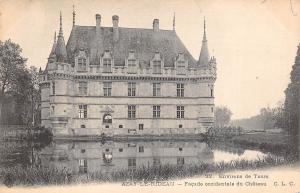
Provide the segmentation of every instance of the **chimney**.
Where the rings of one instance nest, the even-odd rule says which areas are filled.
[[[113,38],[115,42],[118,41],[119,37],[119,31],[118,26],[119,20],[119,16],[115,15],[112,16],[113,28]]]
[[[154,19],[153,22],[153,29],[156,33],[159,29],[159,19]]]
[[[101,24],[101,15],[99,14],[97,14],[95,15],[96,19],[96,30],[100,30]]]

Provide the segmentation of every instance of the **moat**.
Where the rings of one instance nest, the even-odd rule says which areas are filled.
[[[229,163],[233,161],[244,160],[251,161],[259,159],[263,159],[268,156],[275,156],[280,159],[284,159],[285,155],[281,152],[270,152],[263,150],[242,147],[230,142],[206,142],[194,140],[162,140],[150,141],[136,140],[126,141],[124,140],[114,141],[60,141],[53,141],[48,144],[23,142],[13,141],[1,142],[1,155],[0,166],[2,169],[16,166],[23,167],[43,167],[60,169],[64,169],[73,174],[85,174],[95,172],[109,173],[131,169],[136,169],[146,167],[167,166],[165,165],[176,166],[185,166],[185,167],[216,163]]]

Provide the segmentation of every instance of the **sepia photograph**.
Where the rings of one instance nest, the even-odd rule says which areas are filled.
[[[204,192],[245,192],[300,193],[300,14],[300,0],[147,0],[0,0],[0,193],[30,192],[141,192]]]

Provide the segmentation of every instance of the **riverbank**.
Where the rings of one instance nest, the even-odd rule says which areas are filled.
[[[220,173],[232,171],[240,171],[274,167],[294,163],[281,158],[269,155],[265,157],[254,160],[234,160],[229,162],[207,163],[202,163],[195,165],[164,165],[127,169],[116,171],[109,173],[96,172],[78,175],[80,174],[69,173],[68,170],[43,167],[30,167],[26,168],[18,167],[4,168],[0,170],[0,183],[9,186],[21,186],[44,185],[63,185],[68,184],[110,182],[135,181],[151,181],[156,180],[160,181],[180,179],[214,173]]]

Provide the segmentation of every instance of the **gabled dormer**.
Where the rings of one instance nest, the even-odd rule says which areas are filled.
[[[184,75],[186,74],[186,70],[188,65],[188,61],[185,59],[185,55],[183,53],[179,53],[176,58],[175,60],[175,64],[176,74],[180,75]]]
[[[162,69],[164,65],[163,57],[162,56],[159,51],[156,51],[151,61],[150,62],[150,66],[152,69],[152,73],[155,74],[160,74],[162,73]]]
[[[89,59],[86,52],[82,50],[80,50],[75,57],[75,67],[77,70],[77,72],[86,72],[88,68],[89,63]]]
[[[130,50],[128,54],[128,57],[125,62],[125,66],[127,67],[127,73],[132,74],[133,74],[137,73],[138,61],[137,56],[136,58],[135,52],[134,50]]]
[[[102,72],[105,73],[111,73],[112,71],[113,62],[113,58],[112,54],[109,50],[105,50],[105,53],[104,51],[102,58],[101,56],[100,63],[102,68]]]

